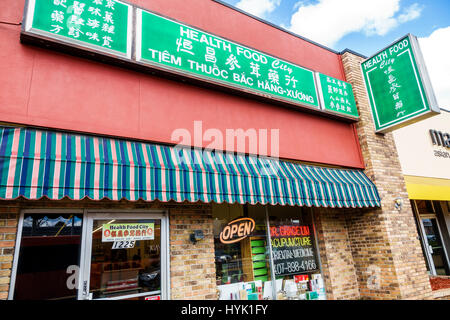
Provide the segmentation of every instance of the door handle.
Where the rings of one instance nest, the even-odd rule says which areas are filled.
[[[86,280],[83,281],[83,286],[82,293],[86,300],[87,299],[89,298],[88,295],[88,291],[87,287],[88,281]]]
[[[430,254],[433,254],[433,249],[431,245],[428,245],[429,250]]]

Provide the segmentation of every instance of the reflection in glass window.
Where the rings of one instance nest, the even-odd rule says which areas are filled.
[[[95,220],[93,225],[91,266],[90,275],[90,292],[92,292],[94,299],[103,298],[109,298],[126,295],[134,295],[149,292],[153,294],[161,294],[161,220],[126,220]],[[153,224],[154,230],[154,234],[153,239],[110,242],[105,241],[102,237],[102,230],[105,225],[123,226],[127,224]],[[117,245],[123,245],[119,248]]]
[[[49,299],[53,300],[70,299],[76,299],[80,254],[82,223],[83,219],[81,215],[71,214],[26,214],[23,221],[22,234],[15,282],[14,299],[19,300],[29,299],[38,300]]]
[[[314,227],[312,217],[312,210],[307,208],[275,206],[268,206],[269,220],[267,222],[266,207],[259,205],[247,206],[222,204],[213,206],[215,256],[216,270],[216,281],[219,291],[219,299],[226,300],[241,300],[284,299],[306,300],[325,299],[325,289],[319,266]],[[247,236],[241,222],[251,219],[255,222],[255,227],[252,233]],[[223,241],[224,236],[228,240],[234,226],[234,231],[238,236],[231,241]],[[267,226],[269,221],[270,242],[269,242]],[[272,274],[276,275],[272,282]]]

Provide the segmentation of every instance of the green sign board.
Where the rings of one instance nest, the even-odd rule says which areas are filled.
[[[374,120],[376,132],[387,132],[427,117],[439,112],[437,105],[419,47],[417,39],[413,36],[408,35],[393,44],[362,63],[361,66]]]
[[[121,56],[131,58],[131,49],[132,37],[131,33],[132,23],[132,6],[115,0],[29,0],[26,19],[25,31],[37,34],[44,37],[61,41],[76,46],[86,47],[95,50]]]
[[[324,110],[341,115],[353,118],[358,118],[358,112],[351,84],[343,81],[320,73],[316,73],[319,90],[319,94],[322,106]]]
[[[221,85],[263,96],[316,109],[319,109],[319,104],[314,77],[314,72],[263,53],[160,16],[143,10],[137,9],[137,19],[136,60],[154,67]]]

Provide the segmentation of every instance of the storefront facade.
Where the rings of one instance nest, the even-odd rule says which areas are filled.
[[[405,179],[408,192],[414,211],[419,232],[421,239],[423,252],[427,262],[427,270],[431,276],[450,276],[449,261],[449,253],[450,247],[449,236],[450,218],[449,214],[450,184],[450,172],[448,168],[450,142],[449,138],[450,112],[443,109],[440,115],[397,131],[394,135]],[[408,141],[414,141],[414,148],[408,145]]]
[[[363,58],[349,51],[338,53],[276,28],[216,1],[199,1],[188,6],[182,1],[131,1],[132,11],[147,10],[290,62],[352,86],[359,118],[352,118],[263,98],[236,91],[228,91],[186,80],[183,75],[167,76],[95,56],[78,55],[79,51],[45,46],[46,42],[29,44],[26,26],[19,27],[26,2],[9,0],[1,6],[0,20],[12,23],[0,26],[2,42],[0,118],[2,122],[0,207],[0,299],[249,299],[421,299],[430,297],[431,291],[415,223],[392,136],[375,134],[359,65]],[[249,144],[230,143],[211,146],[212,138],[231,129],[247,132],[258,132],[256,150]],[[406,200],[400,210],[396,206],[398,198]]]

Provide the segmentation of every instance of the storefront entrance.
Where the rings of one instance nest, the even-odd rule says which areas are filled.
[[[415,215],[419,235],[423,252],[427,265],[428,273],[433,276],[440,275],[450,275],[449,260],[449,253],[444,243],[443,235],[441,229],[443,227],[439,220],[439,214],[443,214],[439,210],[438,204],[428,200],[411,200],[412,207]]]
[[[423,231],[424,236],[424,242],[428,257],[429,265],[431,270],[430,270],[433,275],[449,275],[450,271],[448,263],[448,256],[443,243],[441,234],[437,219],[437,217],[433,215],[424,215],[420,217],[421,226]]]
[[[85,210],[28,210],[22,213],[19,225],[20,232],[17,243],[19,249],[16,254],[13,269],[12,289],[10,293],[9,299],[35,299],[64,300],[71,299],[90,300],[97,299],[116,300],[120,299],[141,300],[159,300],[168,298],[168,227],[166,214],[162,212],[135,212],[96,212]]]

